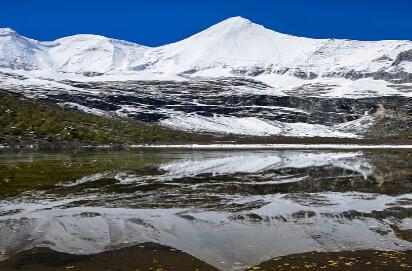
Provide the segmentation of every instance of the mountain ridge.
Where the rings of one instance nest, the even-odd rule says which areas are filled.
[[[412,48],[412,42],[404,40],[366,41],[331,39],[317,39],[298,37],[276,32],[241,17],[231,17],[181,41],[156,47],[150,47],[121,40],[113,39],[98,35],[82,34],[65,37],[46,42],[26,38],[9,28],[0,29],[0,47],[4,53],[0,53],[0,67],[16,70],[43,70],[79,74],[86,72],[100,74],[112,73],[171,74],[189,76],[255,76],[263,74],[284,74],[299,78],[308,79],[315,77],[342,77],[352,72],[354,77],[367,77],[368,73],[384,72],[405,77],[400,72],[412,73],[411,58],[408,53]]]

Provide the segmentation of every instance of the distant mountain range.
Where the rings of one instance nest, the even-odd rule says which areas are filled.
[[[410,101],[412,94],[412,41],[362,41],[331,39],[314,39],[291,36],[273,31],[241,17],[232,17],[184,40],[158,47],[150,47],[94,35],[76,35],[48,42],[38,41],[21,36],[9,28],[0,29],[0,87],[6,92],[44,99],[95,114],[112,115],[159,123],[178,129],[208,132],[262,135],[352,137],[364,136],[379,119],[392,117],[409,121],[411,116]],[[397,129],[388,133],[400,134]]]

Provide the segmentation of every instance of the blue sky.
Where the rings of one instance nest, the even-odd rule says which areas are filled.
[[[344,1],[336,0],[287,0],[281,1],[271,0],[197,0],[185,1],[181,0],[169,1],[157,0],[147,1],[115,0],[117,1],[92,0],[0,0],[0,27],[9,27],[13,28],[22,35],[41,40],[50,40],[69,35],[81,33],[87,33],[98,34],[151,46],[155,46],[177,41],[202,30],[226,18],[234,16],[242,16],[277,31],[295,35],[318,38],[342,38],[366,40],[393,39],[405,39],[412,40],[412,0],[392,0],[388,1],[372,0],[348,0]]]

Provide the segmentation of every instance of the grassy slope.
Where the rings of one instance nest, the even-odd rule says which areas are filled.
[[[165,141],[180,141],[191,140],[194,135],[191,134],[150,125],[135,121],[131,121],[98,116],[64,108],[54,104],[20,98],[0,93],[0,143],[18,144],[42,142],[57,143],[101,144],[116,143],[122,144],[126,143],[152,142]]]
[[[400,115],[395,112],[389,112],[385,117],[379,118],[369,130],[366,136],[371,137],[378,135],[383,138],[387,140],[396,139],[402,139],[406,141],[412,141],[412,116],[406,115]]]

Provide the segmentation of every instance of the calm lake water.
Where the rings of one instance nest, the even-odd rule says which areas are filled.
[[[145,150],[132,152],[112,151],[69,153],[38,153],[0,154],[0,270],[151,270],[287,270],[292,266],[305,268],[343,268],[358,264],[380,266],[381,270],[406,270],[411,267],[412,233],[412,151],[209,151]],[[313,262],[295,262],[299,257],[310,258]],[[356,255],[369,255],[368,261],[361,259]]]

